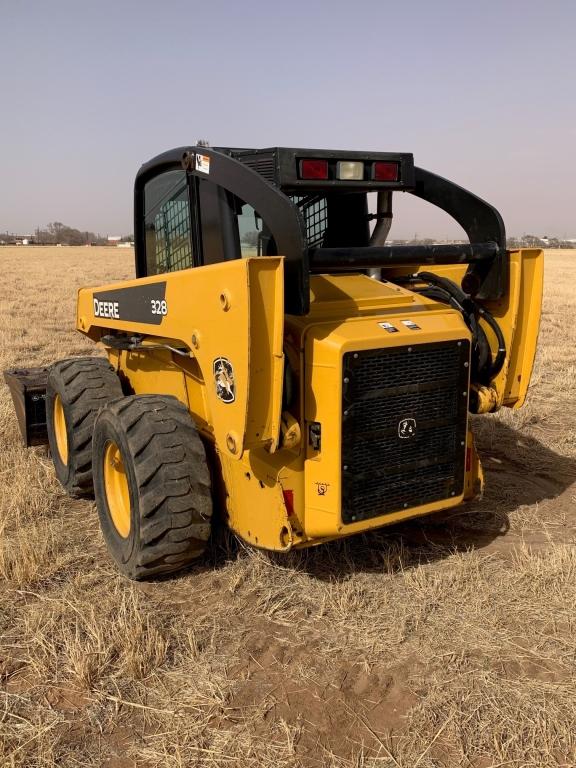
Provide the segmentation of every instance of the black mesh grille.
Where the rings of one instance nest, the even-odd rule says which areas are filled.
[[[342,486],[342,519],[348,523],[429,503],[462,494],[464,479],[464,462],[467,418],[469,343],[464,340],[406,347],[363,351],[345,354],[343,371]]]
[[[158,273],[185,269],[193,266],[190,232],[190,220],[188,204],[186,200],[175,199],[165,203],[155,218],[156,248],[156,264]]]
[[[343,522],[351,522],[422,505],[449,497],[451,492],[447,491],[454,479],[455,467],[454,463],[445,463],[421,468],[418,472],[417,476],[400,474],[392,478],[387,482],[384,501],[382,490],[382,479],[378,477],[371,480],[356,480],[351,483],[350,491],[353,495],[354,509]],[[375,499],[380,501],[375,508]]]
[[[363,390],[370,390],[385,387],[412,385],[416,384],[423,385],[433,384],[445,380],[449,370],[453,373],[460,358],[460,348],[455,344],[434,350],[432,345],[415,346],[412,353],[407,352],[408,348],[375,350],[368,352],[359,353],[359,358],[355,359],[353,364],[355,376],[362,378]],[[408,368],[410,374],[407,378]]]
[[[382,430],[396,429],[398,422],[396,415],[400,413],[405,413],[416,419],[418,424],[431,421],[441,421],[447,413],[453,412],[457,409],[459,395],[455,388],[439,389],[421,389],[420,390],[404,392],[397,394],[382,392],[388,397],[389,409],[383,410],[374,408],[373,398],[358,401],[352,405],[352,410],[355,420],[355,428],[358,433],[376,433]],[[378,399],[382,396],[377,389]],[[407,387],[408,390],[416,387]]]
[[[322,245],[324,236],[327,226],[328,219],[327,202],[325,196],[313,195],[308,196],[292,196],[291,199],[299,208],[303,216],[306,227],[306,237],[308,247],[317,247]]]

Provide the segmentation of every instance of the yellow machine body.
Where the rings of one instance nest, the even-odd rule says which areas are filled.
[[[457,494],[431,503],[407,506],[365,519],[342,519],[343,365],[346,355],[381,349],[417,349],[421,345],[449,342],[468,350],[471,336],[460,312],[394,283],[394,277],[406,270],[389,271],[382,283],[361,274],[311,276],[311,312],[301,316],[284,314],[283,257],[241,259],[98,287],[79,290],[76,328],[96,342],[102,341],[126,392],[170,394],[184,403],[212,451],[230,528],[254,546],[281,551],[309,545],[452,507],[481,493],[484,479],[470,428],[466,423],[462,450],[465,461],[464,483]],[[503,406],[519,408],[525,400],[534,358],[541,307],[543,259],[541,251],[510,251],[509,289],[505,299],[488,305],[506,337],[507,361],[491,386],[476,394],[480,411],[494,411]],[[155,323],[116,319],[115,297],[160,284],[164,285]],[[282,406],[287,363],[297,384],[291,404]],[[121,333],[138,338],[132,349],[115,349],[107,335]],[[433,267],[434,273],[461,279],[463,267]],[[311,440],[316,425],[321,424],[321,441]],[[460,393],[468,405],[468,385]]]

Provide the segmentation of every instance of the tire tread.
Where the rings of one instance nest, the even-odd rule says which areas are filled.
[[[179,570],[203,554],[211,531],[210,523],[212,508],[210,474],[202,441],[186,407],[174,397],[157,395],[134,395],[108,403],[106,410],[126,436],[129,446],[137,484],[140,531],[137,554],[122,568],[131,578],[139,580]]]
[[[92,463],[92,433],[97,414],[106,403],[123,395],[119,378],[106,358],[92,357],[66,358],[55,363],[51,367],[47,386],[55,393],[59,394],[68,413],[73,429],[69,446],[68,479],[63,484],[70,495],[74,497],[90,496],[93,492]]]

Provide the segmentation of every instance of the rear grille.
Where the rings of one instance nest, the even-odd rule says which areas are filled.
[[[469,341],[463,340],[420,345],[345,353],[343,363],[342,468],[342,520],[349,523],[449,498],[463,493],[466,431],[467,426]]]

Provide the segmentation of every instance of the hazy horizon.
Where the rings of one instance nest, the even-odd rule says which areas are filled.
[[[420,2],[295,2],[276,6],[256,0],[248,8],[218,0],[209,4],[179,1],[82,4],[64,0],[10,3],[0,1],[2,40],[0,57],[0,231],[28,233],[53,221],[107,235],[132,233],[132,184],[139,166],[157,153],[207,137],[214,146],[286,146],[414,152],[415,163],[451,179],[494,204],[503,216],[509,235],[533,234],[575,238],[573,175],[576,168],[576,101],[574,96],[576,5],[570,2],[488,2],[469,5],[451,0]],[[457,238],[463,231],[444,214],[408,195],[396,195],[392,238],[424,237]]]

